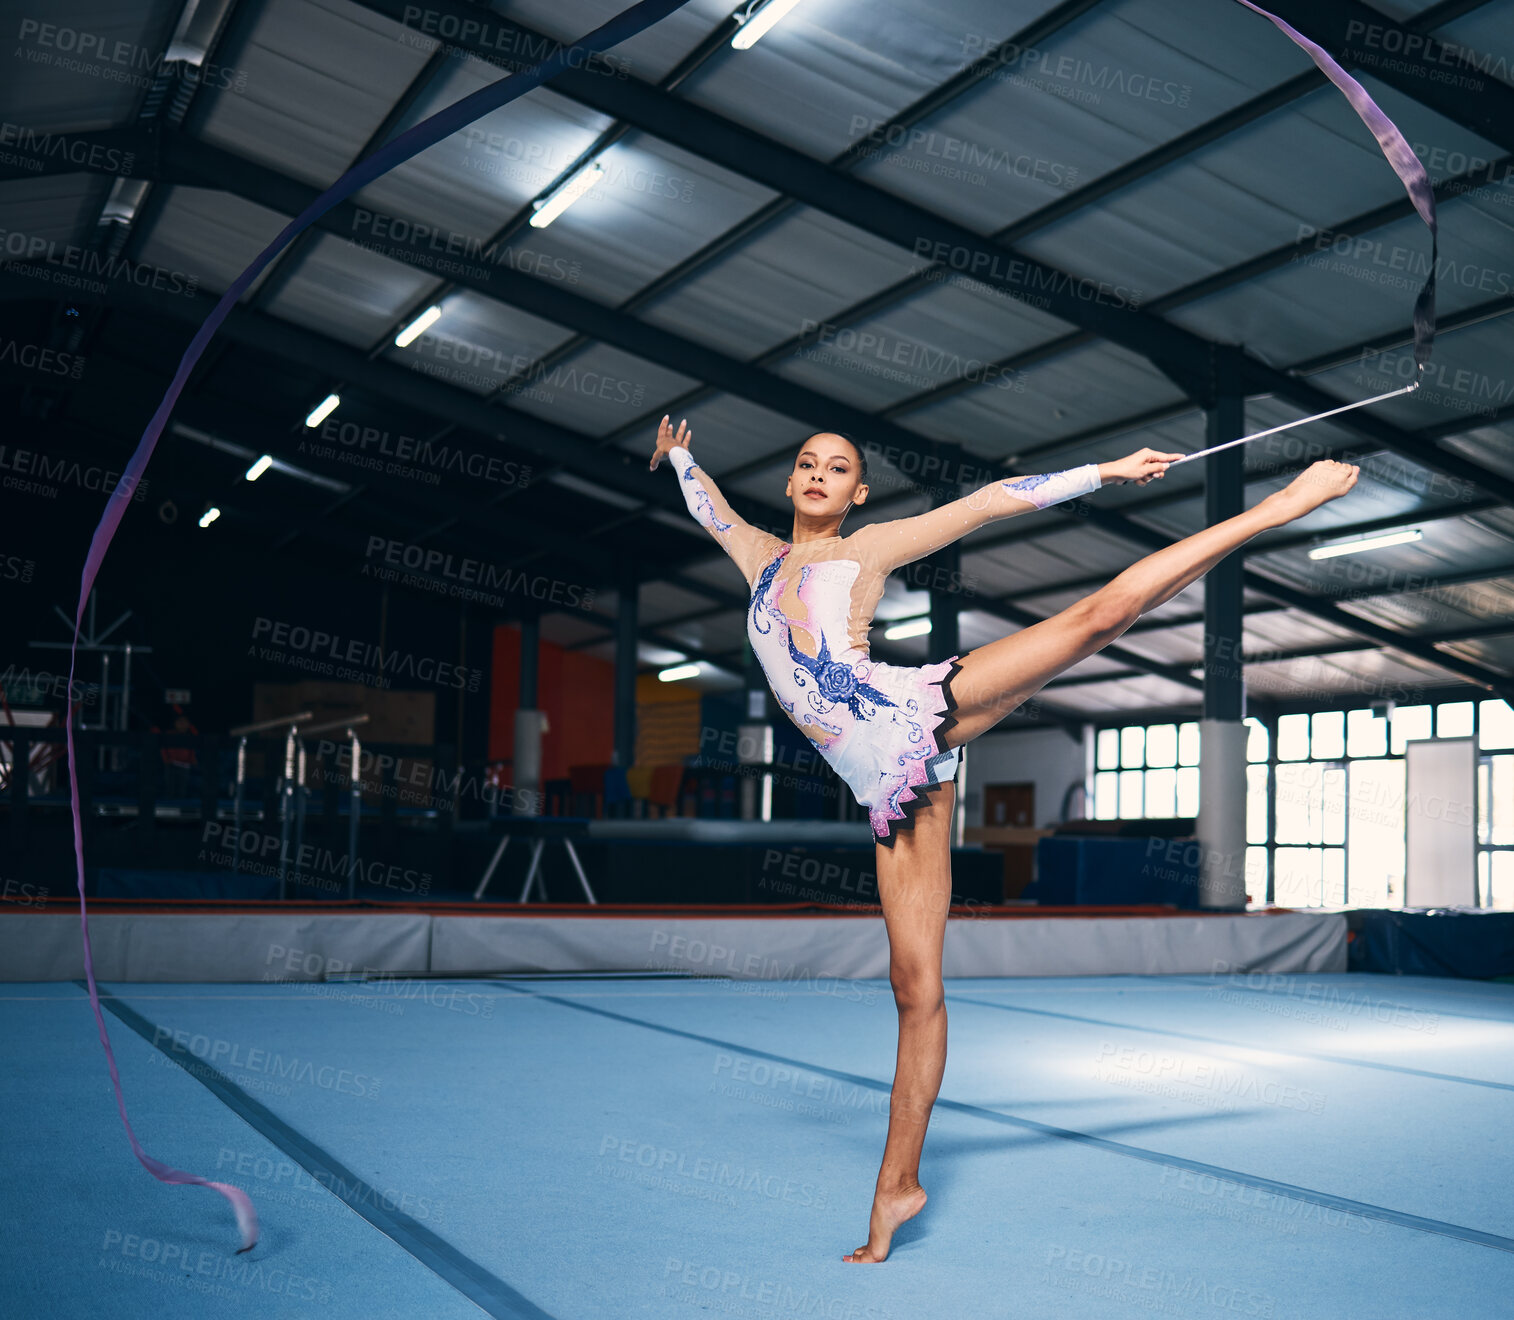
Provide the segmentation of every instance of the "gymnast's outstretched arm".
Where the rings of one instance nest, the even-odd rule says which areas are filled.
[[[1133,481],[1142,486],[1164,474],[1169,463],[1182,456],[1144,448],[1125,458],[1102,464],[1090,464],[1060,472],[1009,478],[992,482],[959,499],[920,515],[867,526],[854,535],[866,538],[888,570],[912,562],[955,541],[986,524],[1092,493],[1104,485]]]
[[[675,435],[667,418],[660,423],[657,445],[650,465],[653,471],[666,456],[679,474],[679,487],[690,513],[712,536],[734,561],[751,587],[758,571],[782,542],[776,537],[750,525],[732,509],[713,481],[692,458],[688,447],[693,433],[682,421]]]

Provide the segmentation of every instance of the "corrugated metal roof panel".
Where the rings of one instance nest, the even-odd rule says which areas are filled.
[[[266,307],[271,314],[364,350],[380,342],[435,283],[434,277],[324,234],[301,248],[290,278]]]
[[[399,90],[405,88],[422,68],[436,43],[360,6],[337,0],[267,0],[244,47],[224,52],[218,61],[236,75],[224,87],[208,81],[199,90],[205,112],[198,134],[207,141],[317,187],[326,188],[351,165],[387,115]]]
[[[1324,87],[1119,191],[1092,208],[1024,239],[1021,250],[1079,274],[1142,289],[1145,302],[1250,258],[1402,197],[1402,186],[1354,111],[1334,87]],[[1493,158],[1500,154],[1490,144],[1379,82],[1363,78],[1370,91],[1411,140]],[[1265,350],[1264,342],[1232,303],[1239,293],[1233,289],[1167,314],[1171,318],[1211,336]],[[1419,237],[1403,227],[1404,256],[1428,254],[1429,240],[1416,217]],[[1309,317],[1297,313],[1291,318],[1275,316],[1262,328],[1313,327]],[[1334,258],[1326,252],[1301,272],[1316,277]],[[1270,289],[1280,276],[1272,275],[1240,287]],[[1275,360],[1294,361],[1311,354],[1307,348]],[[1346,334],[1338,343],[1365,336]]]
[[[1471,427],[1482,417],[1514,405],[1514,374],[1509,365],[1514,358],[1514,316],[1505,315],[1438,336],[1420,389],[1373,406],[1373,414],[1409,429],[1462,422]],[[1310,382],[1346,399],[1366,397],[1410,384],[1416,375],[1411,351],[1407,346],[1383,351],[1369,351],[1336,368],[1309,376]],[[1505,261],[1505,297],[1514,297],[1514,260]],[[1506,236],[1505,241],[1514,252],[1514,243]],[[1513,210],[1507,219],[1514,226]]]
[[[715,259],[670,292],[654,300],[643,314],[651,323],[697,338],[738,357],[753,358],[909,275],[926,264],[904,250],[823,213],[799,206]]]
[[[1485,4],[1475,6],[1471,12],[1436,30],[1435,36],[1443,42],[1464,48],[1467,52],[1462,58],[1446,66],[1448,70],[1469,78],[1491,77],[1506,83],[1514,83],[1514,60],[1509,55],[1514,49],[1514,17],[1507,5]]]
[[[1183,396],[1176,386],[1143,358],[1106,342],[1080,348],[1035,365],[1015,377],[1015,389],[980,388],[909,413],[910,427],[936,438],[970,445],[976,454],[995,458],[1071,430],[1080,430],[1161,405],[1177,403]]]
[[[155,222],[141,232],[138,242],[141,261],[198,276],[200,288],[222,294],[247,265],[288,224],[287,216],[217,190],[173,186],[168,188]],[[270,267],[265,269],[242,298],[244,303],[254,296],[267,279]]]
[[[927,284],[922,292],[898,302],[880,314],[844,324],[820,324],[818,341],[798,351],[780,367],[781,373],[875,412],[891,408],[899,402],[944,387],[958,387],[969,393],[988,390],[1011,395],[1025,393],[1027,377],[1022,373],[1005,373],[996,364],[1005,358],[1066,332],[1061,322],[1017,300],[995,294],[982,285],[971,287],[949,282]],[[910,426],[921,410],[909,405],[898,418]]]
[[[1232,58],[1237,43],[1254,41],[1257,20],[1237,6],[1195,6],[1176,0],[1130,0],[1099,5],[1033,49],[1012,52],[979,86],[903,137],[900,148],[879,140],[876,155],[858,170],[861,177],[982,231],[991,233],[1299,71],[1301,55],[1286,41],[1256,41],[1246,61]],[[859,116],[853,118],[853,137],[882,136],[876,123]]]
[[[126,123],[154,79],[183,6],[183,0],[152,0],[126,5],[110,0],[85,0],[81,3],[8,7],[6,38],[13,42],[0,95],[0,118],[8,124],[43,134],[51,132],[81,133]]]
[[[1336,352],[1380,335],[1408,329],[1414,297],[1429,267],[1430,240],[1417,216],[1410,216],[1358,237],[1331,239],[1328,231],[1315,241],[1326,243],[1323,249],[1231,289],[1174,310],[1169,319],[1204,336],[1243,344],[1270,363],[1285,365]],[[1508,257],[1508,212],[1482,204],[1472,195],[1439,204],[1440,247],[1436,301],[1442,316],[1514,292],[1514,271]]]
[[[542,372],[532,372],[527,385],[510,397],[510,406],[591,436],[603,436],[642,419],[645,415],[692,388],[697,383],[690,377],[604,344],[593,344]],[[644,449],[649,458],[655,443],[655,426],[648,426]]]
[[[831,160],[859,134],[853,123],[884,119],[929,92],[1049,8],[1045,0],[954,0],[947,4],[925,0],[879,0],[866,8],[866,31],[859,28],[862,12],[847,0],[810,0],[785,18],[751,49],[711,60],[688,78],[678,91],[688,99],[817,158]]]
[[[617,72],[622,69],[642,80],[658,82],[725,20],[733,8],[728,0],[691,0],[641,34],[616,46],[609,55]],[[491,8],[526,28],[572,43],[625,10],[624,0],[576,0],[570,7],[559,0],[495,0]],[[545,48],[533,43],[515,43],[502,32],[495,40],[505,48],[500,52],[518,60],[534,61],[547,53]]]
[[[0,182],[0,210],[5,218],[0,228],[0,257],[7,262],[23,262],[29,252],[35,262],[40,254],[39,244],[83,248],[92,247],[96,223],[109,192],[109,182],[89,175],[59,175],[39,178]]]

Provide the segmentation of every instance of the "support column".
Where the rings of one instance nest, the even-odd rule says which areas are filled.
[[[1245,906],[1246,741],[1243,653],[1243,553],[1237,550],[1214,567],[1205,578],[1204,687],[1200,769],[1200,806],[1197,829],[1203,855],[1199,897],[1200,907],[1235,910]],[[1205,458],[1206,526],[1240,514],[1244,504],[1243,446]],[[1206,445],[1218,445],[1244,434],[1244,396],[1237,391],[1221,392],[1207,411]]]
[[[743,669],[745,688],[745,720],[738,729],[739,794],[738,815],[743,821],[772,820],[772,773],[768,768],[773,760],[775,743],[770,714],[769,692],[765,675],[748,639],[743,639]]]
[[[629,768],[634,762],[636,735],[636,687],[637,671],[638,603],[639,584],[629,569],[621,578],[617,595],[617,614],[615,632],[614,677],[614,763],[623,768]]]
[[[540,630],[539,617],[533,614],[522,618],[520,624],[519,691],[514,727],[513,815],[527,816],[540,814],[542,738],[546,730],[545,713],[538,709],[538,689]]]

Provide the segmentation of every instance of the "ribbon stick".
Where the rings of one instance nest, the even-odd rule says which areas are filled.
[[[565,70],[583,64],[586,56],[617,46],[683,6],[688,0],[642,0],[573,44],[561,46],[535,66],[497,80],[418,123],[351,167],[282,231],[231,284],[205,320],[181,358],[177,371],[129,460],[94,533],[83,565],[70,661],[70,686],[73,690],[79,635],[86,605],[105,556],[176,401],[212,337],[258,274],[297,236],[327,212],[381,176],[469,124],[507,104]],[[66,722],[74,849],[84,963],[92,1010],[107,1061],[118,1109],[134,1154],[146,1170],[163,1183],[210,1187],[225,1197],[233,1207],[244,1252],[258,1240],[258,1219],[250,1198],[238,1188],[177,1170],[145,1153],[128,1120],[119,1073],[102,1014],[93,966],[85,890],[82,825],[72,708]]]
[[[1415,209],[1429,229],[1432,243],[1430,269],[1415,302],[1413,313],[1413,351],[1417,378],[1407,386],[1188,454],[1168,465],[1176,466],[1261,438],[1412,392],[1420,386],[1433,345],[1435,330],[1435,281],[1438,258],[1438,229],[1434,194],[1425,169],[1399,129],[1393,124],[1358,81],[1345,72],[1324,50],[1281,19],[1248,0],[1238,2],[1272,22],[1306,52],[1325,75],[1341,91],[1376,138],[1384,154],[1402,182]]]
[[[1253,440],[1274,434],[1414,391],[1421,383],[1417,380],[1396,390],[1353,403],[1346,404],[1328,411],[1299,419],[1246,436],[1185,455],[1169,463],[1167,467],[1173,467],[1208,456]]]

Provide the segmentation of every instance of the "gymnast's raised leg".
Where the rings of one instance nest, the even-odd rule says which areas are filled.
[[[1358,467],[1333,461],[1316,462],[1291,483],[1244,512],[1175,543],[1137,562],[1095,593],[1046,620],[968,653],[951,681],[956,723],[943,737],[948,746],[962,745],[989,729],[1063,671],[1115,641],[1144,613],[1168,601],[1257,534],[1280,527],[1347,493],[1357,482]]]

